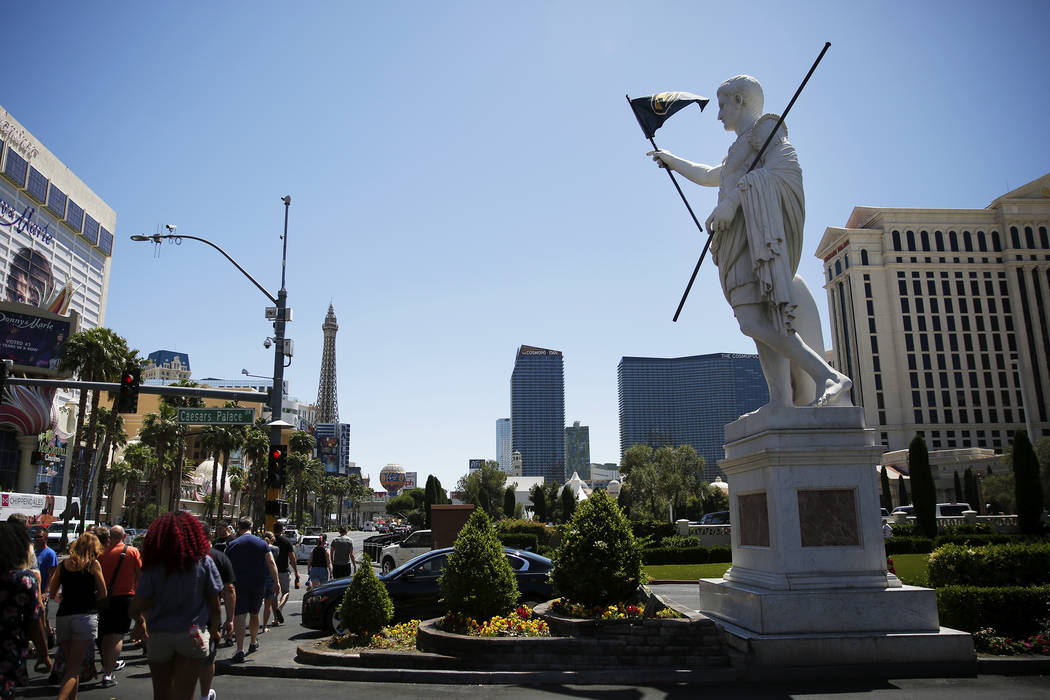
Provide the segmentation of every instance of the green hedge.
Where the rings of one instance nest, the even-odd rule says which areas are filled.
[[[525,550],[536,552],[539,548],[537,535],[529,533],[518,532],[514,533],[497,533],[498,538],[504,546],[516,549]]]
[[[652,520],[639,520],[631,522],[631,528],[635,537],[640,540],[647,538],[654,542],[658,542],[667,537],[678,534],[675,524],[662,521]]]
[[[530,534],[536,537],[538,546],[547,547],[551,545],[551,539],[553,530],[544,524],[529,520],[513,519],[507,519],[498,522],[496,526],[497,532],[502,540],[504,534],[512,535],[523,534]]]
[[[647,548],[642,550],[643,563],[647,565],[688,564],[703,564],[709,562],[709,553],[707,548],[700,546],[695,547],[661,547]]]
[[[887,555],[901,554],[907,554],[930,553],[934,548],[933,540],[925,537],[913,536],[894,536],[885,540],[885,546]]]
[[[709,552],[708,563],[732,563],[732,552],[731,547],[723,545],[709,547]]]
[[[936,549],[929,557],[929,576],[931,585],[936,588],[952,585],[965,586],[1036,586],[1050,584],[1050,543],[1028,543],[1024,544],[1009,544],[975,547],[953,544],[946,544]],[[1040,609],[1039,614],[1044,615],[1046,611]]]
[[[731,548],[727,546],[714,546],[710,547],[696,546],[694,547],[650,547],[642,550],[643,563],[647,565],[726,563],[732,562]]]
[[[961,533],[956,534],[948,534],[938,536],[935,541],[935,546],[938,547],[947,544],[953,544],[971,546],[980,546],[1024,543],[1025,537],[1014,534],[982,533],[967,534]]]
[[[991,627],[998,633],[1005,636],[1024,638],[1040,632],[1040,623],[1050,605],[1050,586],[1008,587],[945,586],[937,589],[938,612],[940,625],[973,633],[985,627]]]

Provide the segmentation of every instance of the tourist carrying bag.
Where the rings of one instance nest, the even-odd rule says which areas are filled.
[[[125,543],[116,567],[110,581],[107,582],[107,596],[104,600],[98,601],[97,606],[100,613],[105,612],[109,609],[112,597],[112,586],[116,579],[124,559],[125,558],[128,545]]]

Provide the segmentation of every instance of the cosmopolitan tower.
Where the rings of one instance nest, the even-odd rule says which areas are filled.
[[[564,415],[564,377],[562,352],[524,345],[518,349],[511,379],[511,419],[512,449],[522,455],[522,476],[542,476],[548,481],[561,483],[565,476]]]

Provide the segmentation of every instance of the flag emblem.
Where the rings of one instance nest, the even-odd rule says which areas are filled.
[[[647,138],[653,138],[656,130],[661,127],[668,118],[691,103],[696,103],[702,110],[709,103],[708,99],[691,93],[666,91],[643,97],[632,99],[628,98],[637,119]]]

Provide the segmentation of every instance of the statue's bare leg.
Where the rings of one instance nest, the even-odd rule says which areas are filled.
[[[760,349],[759,354],[762,360],[762,345],[766,346],[771,352],[796,365],[812,377],[818,388],[818,395],[812,406],[838,405],[841,399],[848,399],[848,392],[852,385],[851,380],[827,364],[815,350],[806,345],[796,333],[781,334],[773,325],[764,304],[742,304],[733,308],[743,333],[754,339]],[[772,387],[774,382],[781,387],[778,366],[771,366],[774,376],[766,375],[767,383]],[[790,398],[790,364],[784,371],[787,378],[788,394]],[[768,371],[763,361],[763,372]]]

